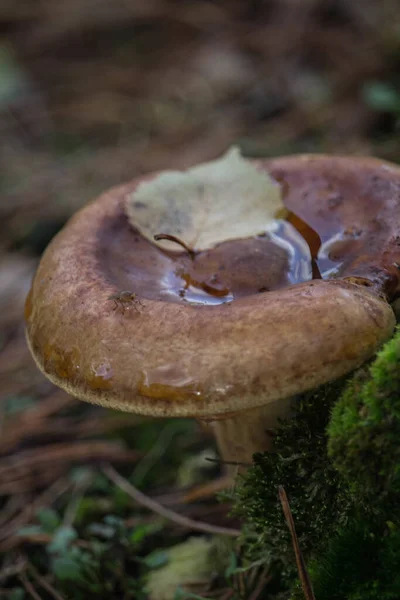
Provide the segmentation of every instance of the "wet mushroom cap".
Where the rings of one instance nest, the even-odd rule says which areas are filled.
[[[400,276],[398,267],[400,259],[400,167],[374,158],[336,157],[305,155],[270,160],[262,163],[273,177],[282,182],[285,195],[284,202],[286,207],[306,222],[309,227],[318,232],[322,246],[319,250],[323,256],[329,251],[331,260],[321,257],[319,261],[320,269],[324,275],[324,265],[335,263],[340,266],[336,269],[335,277],[349,277],[364,278],[374,284],[377,289],[383,290],[390,300],[400,293]]]
[[[211,419],[258,407],[315,387],[347,373],[366,361],[391,334],[396,322],[389,302],[400,293],[400,197],[400,169],[375,159],[302,156],[257,162],[284,185],[286,207],[299,218],[299,231],[304,223],[312,227],[314,243],[310,244],[313,254],[327,248],[320,261],[327,278],[289,285],[287,256],[266,237],[226,242],[192,260],[182,252],[165,252],[146,240],[129,225],[124,208],[126,195],[136,188],[140,179],[112,190],[77,213],[50,244],[41,261],[26,303],[27,339],[38,366],[53,382],[81,399],[117,409],[155,416],[193,416]],[[124,290],[133,291],[144,306],[116,308],[109,298]],[[181,290],[193,289],[193,285],[209,299],[208,305],[199,305],[180,295]],[[252,279],[249,273],[253,258],[256,263]]]

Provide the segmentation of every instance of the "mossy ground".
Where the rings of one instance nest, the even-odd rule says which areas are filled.
[[[296,413],[291,421],[283,422],[275,438],[275,454],[255,455],[255,464],[248,472],[235,494],[236,511],[245,517],[249,554],[267,555],[271,564],[277,563],[283,586],[292,591],[292,598],[303,598],[293,563],[292,541],[285,525],[277,495],[278,486],[283,485],[288,492],[301,548],[313,582],[316,598],[353,600],[386,598],[395,600],[400,595],[400,580],[397,567],[400,559],[399,484],[399,468],[400,329],[370,364],[357,371],[348,382],[338,382],[301,396],[296,405]]]

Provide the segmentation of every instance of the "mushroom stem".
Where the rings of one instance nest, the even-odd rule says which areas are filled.
[[[251,464],[254,453],[272,450],[273,442],[272,429],[276,428],[282,418],[290,416],[292,396],[278,402],[273,402],[267,405],[236,414],[227,418],[209,421],[208,424],[214,433],[221,456],[224,461]],[[228,470],[232,475],[237,471],[237,467],[228,466]]]

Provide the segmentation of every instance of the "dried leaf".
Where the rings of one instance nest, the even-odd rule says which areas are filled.
[[[273,230],[276,226],[276,219],[283,216],[285,212],[279,184],[271,179],[265,171],[261,171],[251,162],[241,157],[239,149],[233,147],[220,159],[194,167],[184,172],[176,171],[166,171],[150,181],[142,183],[127,199],[126,209],[131,224],[141,232],[145,237],[153,242],[154,236],[161,233],[178,237],[195,250],[205,250],[227,240],[248,238],[258,234]],[[176,244],[162,240],[161,247],[177,249]]]

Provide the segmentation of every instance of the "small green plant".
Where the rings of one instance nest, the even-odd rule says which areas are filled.
[[[155,524],[138,526],[133,529],[127,529],[122,519],[113,515],[107,515],[101,522],[90,524],[84,546],[79,545],[76,528],[59,523],[55,512],[47,509],[38,514],[40,525],[36,527],[39,532],[47,532],[52,534],[52,540],[46,547],[46,566],[53,575],[56,586],[66,597],[78,600],[90,597],[98,599],[114,597],[134,598],[136,600],[145,600],[143,575],[149,567],[140,555],[146,537],[156,533]],[[19,533],[25,534],[27,527]],[[44,563],[42,557],[39,563]]]
[[[379,81],[371,81],[366,83],[363,89],[363,98],[368,107],[375,111],[380,112],[392,113],[398,117],[400,117],[400,93],[398,89],[390,83]]]

